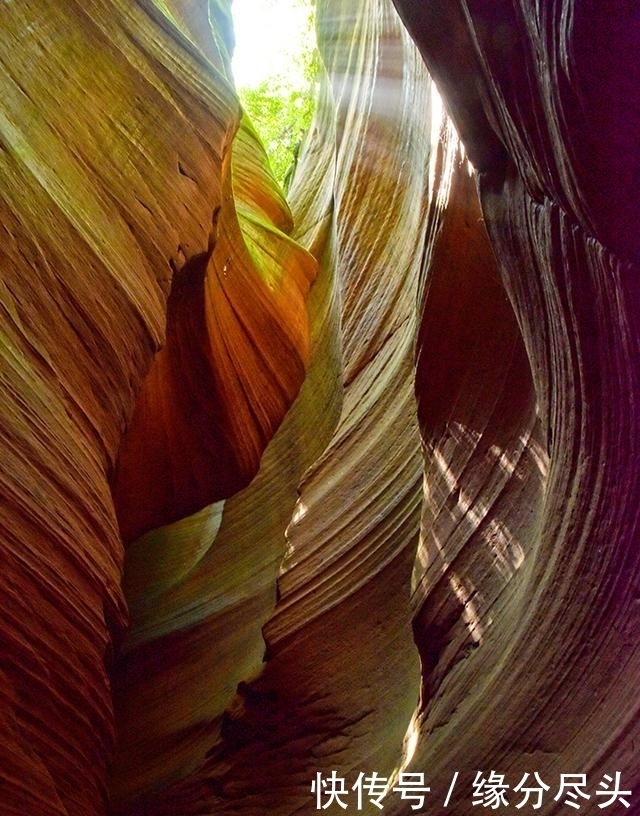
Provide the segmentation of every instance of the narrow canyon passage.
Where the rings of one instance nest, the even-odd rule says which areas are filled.
[[[190,814],[441,813],[464,816],[487,807],[535,808],[540,814],[640,813],[639,650],[640,339],[640,16],[635,3],[514,0],[315,0],[318,64],[316,109],[283,191],[234,86],[232,5],[226,0],[100,0],[59,2],[0,3],[0,384],[0,814],[39,816],[186,816]]]

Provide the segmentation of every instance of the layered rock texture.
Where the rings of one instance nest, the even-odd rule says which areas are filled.
[[[610,809],[640,814],[639,639],[640,339],[640,14],[635,3],[508,0],[316,0],[321,70],[317,111],[286,202],[271,176],[263,148],[235,95],[229,63],[234,39],[227,0],[56,2],[0,3],[0,585],[0,813],[42,816],[343,813],[321,782],[344,778],[346,807],[363,812],[468,814],[483,806],[473,785],[477,772],[503,774],[510,808],[523,801],[511,788],[534,771],[548,786],[537,812],[550,816],[578,803],[583,814],[600,813],[605,774],[630,793]],[[402,774],[422,774],[429,789],[420,808],[397,789]],[[585,774],[587,799],[557,796],[561,774]],[[351,788],[361,772],[389,780],[375,793]]]

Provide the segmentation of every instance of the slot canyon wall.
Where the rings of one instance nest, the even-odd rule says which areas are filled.
[[[511,788],[534,771],[549,786],[538,812],[550,816],[576,803],[556,795],[561,774],[586,774],[582,813],[600,813],[600,781],[619,772],[622,790],[639,789],[640,479],[640,283],[640,12],[636,3],[565,0],[316,0],[321,65],[317,109],[286,202],[271,175],[263,148],[235,95],[230,65],[234,37],[228,0],[96,0],[0,2],[0,609],[0,813],[35,816],[184,816],[343,813],[320,786],[333,773],[347,782],[343,801],[351,810],[380,813],[372,798],[351,789],[361,771],[390,780],[382,812],[468,814],[483,806],[472,802],[476,772],[504,774],[510,808],[523,799]],[[424,807],[393,789],[409,773],[425,774]],[[633,793],[610,809],[640,814],[640,793]]]

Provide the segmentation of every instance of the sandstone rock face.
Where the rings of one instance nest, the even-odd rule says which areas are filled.
[[[589,772],[592,799],[584,808],[597,813],[592,793],[604,775],[620,771],[629,790],[638,782],[638,715],[632,691],[638,679],[638,618],[634,611],[638,564],[637,344],[638,338],[637,233],[628,227],[638,216],[638,107],[637,62],[629,56],[637,50],[640,34],[637,10],[608,4],[414,3],[396,2],[443,91],[478,173],[482,207],[501,279],[516,317],[508,320],[495,279],[481,284],[483,254],[473,248],[473,279],[461,283],[463,302],[447,342],[467,350],[456,376],[429,351],[438,348],[438,307],[458,278],[438,272],[437,246],[423,304],[422,332],[428,331],[418,359],[418,388],[426,462],[426,495],[423,530],[427,567],[422,583],[425,601],[416,620],[416,638],[423,657],[423,693],[417,766],[429,767],[435,784],[445,784],[454,766],[470,777],[476,769],[504,769],[514,784],[533,769],[556,786],[560,773]],[[450,590],[431,590],[445,579],[461,602],[456,613]],[[621,59],[611,58],[611,43],[624,42]],[[463,814],[468,803],[457,797],[450,805]],[[441,393],[435,411],[431,394],[435,385]],[[472,651],[464,654],[464,628]],[[449,243],[445,225],[439,241]],[[553,800],[541,812],[555,812]]]
[[[219,9],[210,27],[205,10],[179,4],[24,4],[2,7],[3,102],[0,130],[2,254],[2,510],[0,515],[3,561],[2,806],[13,813],[104,813],[107,799],[107,767],[115,750],[112,690],[118,695],[121,669],[112,664],[127,622],[122,585],[123,537],[126,542],[234,492],[256,473],[263,450],[301,386],[309,345],[305,295],[318,267],[313,258],[285,235],[292,227],[289,211],[264,167],[265,156],[249,126],[239,128],[240,110],[229,81],[225,9]],[[164,532],[136,546],[126,578],[127,600],[151,633],[129,635],[143,642],[179,625],[162,619],[155,604],[204,558],[219,520],[220,506],[204,512],[176,534],[183,546],[168,544]],[[157,712],[140,693],[134,727],[160,742],[179,719],[179,712],[159,724]],[[156,778],[139,757],[139,789]],[[161,675],[151,671],[167,715]],[[200,617],[190,609],[189,622],[193,630]],[[151,659],[157,667],[161,649]]]
[[[538,812],[556,814],[568,806],[555,800],[560,774],[587,774],[585,813],[600,813],[595,790],[605,774],[620,772],[623,790],[639,786],[638,650],[639,354],[640,20],[634,4],[466,0],[375,0],[317,0],[317,25],[322,71],[317,112],[286,203],[270,175],[264,150],[235,97],[228,63],[233,40],[228,2],[42,2],[2,4],[0,135],[0,578],[0,814],[41,814],[312,814],[328,801],[310,790],[333,771],[346,782],[345,804],[358,809],[353,785],[361,771],[397,782],[400,773],[425,773],[425,812],[470,813],[477,771],[502,773],[511,788],[534,770],[550,787]],[[389,789],[382,812],[406,816],[415,804]],[[361,812],[381,812],[365,794]],[[431,75],[445,100],[442,115]],[[507,790],[510,808],[523,798]]]

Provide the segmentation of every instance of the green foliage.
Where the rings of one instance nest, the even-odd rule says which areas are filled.
[[[310,124],[314,108],[313,91],[311,87],[305,91],[296,90],[283,84],[270,81],[264,81],[254,88],[241,89],[239,93],[242,104],[264,145],[275,177],[281,186],[286,190],[296,163],[299,149]]]
[[[291,69],[287,75],[276,74],[252,87],[238,88],[241,103],[263,143],[276,179],[286,192],[294,173],[301,144],[309,128],[314,111],[319,57],[315,42],[314,6],[306,0],[293,0],[308,9],[307,30],[298,44],[298,54],[292,58]]]

